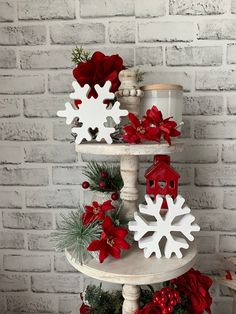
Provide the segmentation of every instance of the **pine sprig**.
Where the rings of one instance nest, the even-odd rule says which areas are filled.
[[[77,47],[72,50],[72,62],[76,65],[80,64],[79,63],[88,61],[90,59],[90,55],[91,53],[87,51],[84,50],[82,46],[80,47],[75,46]]]
[[[99,191],[105,193],[112,192],[116,192],[121,190],[123,186],[123,181],[121,175],[119,166],[117,166],[110,164],[104,163],[100,164],[96,162],[93,161],[88,163],[86,167],[83,168],[83,175],[84,175],[88,178],[90,186],[91,191]],[[105,182],[105,188],[101,188],[98,184],[102,181],[101,180]],[[102,173],[105,172],[108,174],[107,178],[101,178],[101,173]]]
[[[84,257],[86,253],[91,255],[97,259],[97,253],[87,251],[87,247],[92,241],[100,238],[101,230],[101,224],[97,222],[88,224],[84,226],[82,220],[83,209],[79,208],[76,212],[71,212],[66,216],[61,214],[62,219],[61,226],[61,230],[56,231],[51,234],[51,240],[55,245],[56,249],[62,251],[66,249],[69,251],[73,258],[74,258],[80,262],[82,262]]]
[[[89,304],[91,306],[93,314],[120,314],[122,311],[122,307],[123,301],[122,292],[120,291],[112,291],[114,292],[103,291],[100,284],[100,286],[99,287],[95,286],[88,286],[85,292],[85,302]]]
[[[138,83],[141,83],[143,81],[145,72],[143,72],[138,69],[136,71],[136,79]]]

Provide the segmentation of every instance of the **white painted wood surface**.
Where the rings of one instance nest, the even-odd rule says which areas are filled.
[[[169,259],[163,257],[159,259],[153,256],[147,260],[140,249],[134,246],[131,250],[124,252],[122,258],[118,260],[108,257],[102,264],[95,260],[94,259],[83,265],[77,262],[72,257],[68,251],[65,252],[67,258],[69,262],[74,268],[88,276],[100,281],[104,281],[113,283],[124,284],[122,293],[124,297],[123,310],[122,308],[123,314],[134,314],[139,304],[138,300],[139,298],[139,289],[138,285],[151,284],[157,283],[169,280],[179,276],[188,271],[195,263],[197,252],[196,248],[193,246],[185,253],[183,258],[179,259],[176,257]],[[73,314],[77,314],[75,311]]]
[[[135,244],[132,249],[123,252],[121,259],[115,259],[109,256],[103,263],[99,263],[97,260],[91,259],[87,264],[81,264],[73,259],[68,251],[65,252],[67,259],[74,268],[87,275],[98,280],[121,284],[136,285],[152,284],[166,281],[179,276],[186,272],[194,265],[197,253],[196,248],[192,245],[188,251],[184,252],[184,255],[182,259],[175,257],[168,259],[164,257],[157,259],[154,255],[147,260],[143,255],[143,253]]]
[[[145,155],[166,154],[170,154],[176,152],[182,152],[184,147],[184,143],[180,141],[173,141],[171,146],[167,143],[160,144],[156,143],[131,144],[121,143],[115,143],[108,145],[105,143],[86,143],[80,144],[75,146],[76,151],[81,154],[86,153],[86,154],[103,155],[117,155],[121,156],[130,155],[134,155],[138,156]]]
[[[154,253],[158,259],[164,256],[170,259],[173,253],[179,258],[183,257],[182,249],[189,249],[189,244],[185,238],[192,242],[194,239],[192,232],[200,231],[200,227],[194,223],[195,217],[190,213],[191,209],[185,205],[185,199],[179,194],[174,201],[170,195],[165,196],[168,207],[167,213],[163,216],[161,214],[161,208],[164,200],[161,195],[157,195],[156,200],[153,200],[149,195],[145,195],[146,204],[139,204],[139,213],[135,212],[134,215],[134,220],[129,222],[129,230],[134,232],[134,240],[138,242],[139,248],[144,250],[144,257],[149,258]],[[161,246],[161,242],[164,237],[166,241],[163,248]]]
[[[122,292],[123,298],[124,296],[124,301],[122,309],[122,314],[127,314],[134,313],[139,307],[139,300],[138,302],[140,295],[140,286],[130,285],[125,284],[123,287]]]
[[[68,101],[65,105],[65,110],[58,111],[57,114],[60,117],[66,117],[66,124],[71,124],[77,116],[81,125],[72,128],[71,132],[77,134],[75,142],[79,144],[85,139],[90,142],[92,139],[90,128],[94,129],[97,128],[98,130],[96,137],[96,141],[100,141],[103,139],[109,144],[113,143],[112,142],[111,134],[115,132],[115,128],[113,127],[106,126],[107,118],[111,116],[115,123],[118,124],[121,122],[121,116],[128,116],[128,110],[120,110],[120,104],[117,100],[113,105],[112,108],[108,108],[104,103],[105,100],[113,100],[116,94],[110,92],[111,84],[110,80],[105,82],[104,86],[99,86],[97,83],[94,87],[98,95],[97,98],[92,97],[90,98],[87,97],[90,90],[90,85],[86,84],[82,87],[76,80],[72,84],[74,88],[75,92],[70,94],[70,98],[74,100],[81,100],[82,104],[76,110]]]
[[[138,116],[140,115],[140,106],[141,98],[143,95],[143,93],[138,86],[136,74],[136,71],[127,69],[122,71],[119,74],[119,78],[121,82],[121,84],[118,91],[116,92],[116,96],[118,100],[121,104],[121,109],[125,109],[134,114]],[[128,121],[128,119],[124,117],[121,124],[125,125]]]

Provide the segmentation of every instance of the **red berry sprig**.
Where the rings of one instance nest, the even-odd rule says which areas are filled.
[[[166,287],[158,291],[157,290],[154,294],[153,302],[155,305],[161,309],[161,313],[164,314],[168,314],[173,313],[174,309],[174,308],[177,304],[181,303],[181,298],[179,293],[177,290],[173,289],[170,287]]]

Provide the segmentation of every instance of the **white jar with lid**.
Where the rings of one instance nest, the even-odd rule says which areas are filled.
[[[173,117],[173,119],[178,125],[182,122],[183,100],[183,88],[181,85],[169,84],[153,84],[147,85],[141,87],[144,93],[144,95],[141,100],[141,106],[140,110],[141,116],[145,115],[146,111],[154,105],[162,112],[163,118]]]

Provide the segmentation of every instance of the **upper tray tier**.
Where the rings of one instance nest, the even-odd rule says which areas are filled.
[[[103,143],[87,142],[89,143],[77,144],[76,147],[76,151],[79,153],[83,153],[99,155],[145,155],[166,154],[170,154],[176,152],[180,152],[183,150],[184,142],[173,142],[170,147],[167,143],[163,144],[152,143],[138,144],[131,144],[117,143],[109,144]]]
[[[86,264],[82,265],[74,260],[68,251],[65,252],[67,259],[72,266],[79,271],[95,279],[115,283],[136,285],[153,284],[169,280],[179,276],[185,273],[195,264],[197,253],[196,247],[192,246],[187,250],[183,252],[184,256],[180,259],[175,256],[169,259],[163,257],[159,259],[152,255],[149,259],[144,258],[143,251],[134,245],[132,249],[123,253],[123,257],[117,260],[109,257],[101,264],[97,261],[93,259]]]

